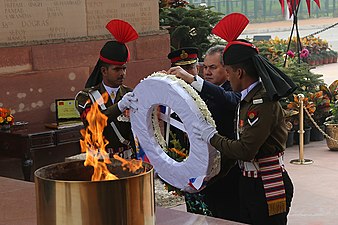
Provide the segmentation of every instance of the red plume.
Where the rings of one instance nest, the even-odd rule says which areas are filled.
[[[218,22],[214,28],[212,29],[212,33],[220,37],[228,42],[230,42],[236,40],[246,27],[247,26],[249,22],[248,18],[244,15],[239,13],[231,13]]]
[[[106,27],[109,31],[115,38],[118,42],[125,43],[135,40],[138,38],[138,34],[134,28],[128,23],[122,20],[114,19],[113,18],[106,26]]]

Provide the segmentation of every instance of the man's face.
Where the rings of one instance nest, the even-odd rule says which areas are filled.
[[[107,67],[101,67],[101,72],[103,76],[103,80],[104,84],[110,87],[116,88],[123,84],[124,80],[126,76],[126,68],[127,68],[126,64],[122,64],[124,65],[110,65]]]
[[[181,66],[184,70],[193,75],[197,75],[198,73],[197,63],[195,63],[193,64],[187,65],[183,65]]]
[[[241,86],[241,79],[240,81],[241,76],[240,69],[235,69],[232,67],[228,65],[225,65],[224,68],[225,68],[226,76],[230,83],[231,87],[234,90],[232,91],[238,92],[242,91]]]
[[[203,71],[204,79],[216,85],[221,85],[227,80],[226,73],[224,69],[224,67],[221,63],[221,56],[218,52],[212,55],[206,55],[203,64]]]

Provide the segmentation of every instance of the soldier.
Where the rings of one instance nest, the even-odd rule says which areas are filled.
[[[106,147],[106,151],[111,155],[117,153],[124,158],[130,158],[135,156],[133,149],[134,141],[131,129],[131,125],[127,116],[123,114],[128,108],[132,108],[135,100],[131,89],[123,84],[126,74],[127,65],[130,55],[127,47],[124,43],[134,40],[138,38],[138,34],[130,24],[121,20],[113,20],[108,23],[106,27],[116,39],[116,41],[108,41],[101,50],[99,59],[93,71],[87,81],[84,90],[80,91],[76,96],[77,104],[77,108],[85,125],[87,125],[86,116],[93,102],[97,102],[102,113],[108,117],[107,126],[104,128],[103,135],[110,142]],[[101,102],[103,93],[110,95],[106,103]]]
[[[231,140],[226,137],[219,135],[214,127],[204,121],[194,126],[194,132],[203,140],[209,143],[221,152],[222,164],[228,159],[238,159],[242,174],[239,185],[241,214],[246,223],[262,225],[287,224],[287,216],[293,195],[293,184],[284,167],[283,158],[287,136],[287,132],[283,110],[278,100],[292,93],[297,88],[292,80],[270,63],[263,57],[259,55],[256,47],[251,42],[236,39],[250,21],[243,15],[238,13],[233,13],[222,19],[213,29],[213,33],[225,39],[228,43],[223,54],[223,58],[229,81],[234,91],[240,91],[242,95],[236,116],[237,140]]]
[[[197,75],[199,71],[197,66],[198,62],[198,49],[194,47],[184,47],[186,48],[181,48],[173,51],[168,54],[168,59],[170,59],[171,63],[171,67],[179,66],[190,74]]]

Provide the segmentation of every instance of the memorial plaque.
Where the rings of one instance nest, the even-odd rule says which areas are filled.
[[[81,0],[0,0],[0,7],[2,12],[0,15],[0,42],[15,42],[39,40],[59,39],[86,36],[87,34],[86,22],[85,1]]]
[[[86,0],[87,8],[87,21],[88,35],[91,36],[107,34],[109,33],[105,28],[105,26],[110,20],[115,18],[124,20],[128,22],[140,33],[144,32],[157,31],[159,30],[159,8],[157,0]]]
[[[159,12],[158,0],[0,0],[0,7],[2,12],[0,15],[0,43],[5,43],[34,41],[73,38],[89,36],[95,36],[109,34],[105,27],[110,20],[115,18],[124,20],[130,23],[139,33],[157,31],[159,30]]]

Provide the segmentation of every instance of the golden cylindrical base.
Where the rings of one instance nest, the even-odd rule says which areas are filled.
[[[308,159],[302,159],[304,160],[297,159],[293,159],[295,160],[291,160],[290,163],[300,165],[306,165],[311,164],[315,161]]]
[[[82,161],[72,161],[70,162],[60,163],[51,165],[38,169],[35,173],[35,180],[37,204],[37,225],[44,225],[114,225],[118,224],[123,225],[151,225],[155,224],[154,197],[153,169],[150,164],[143,164],[147,172],[140,174],[128,174],[121,168],[112,166],[111,172],[117,175],[121,179],[106,181],[91,181],[92,167],[85,167]]]

